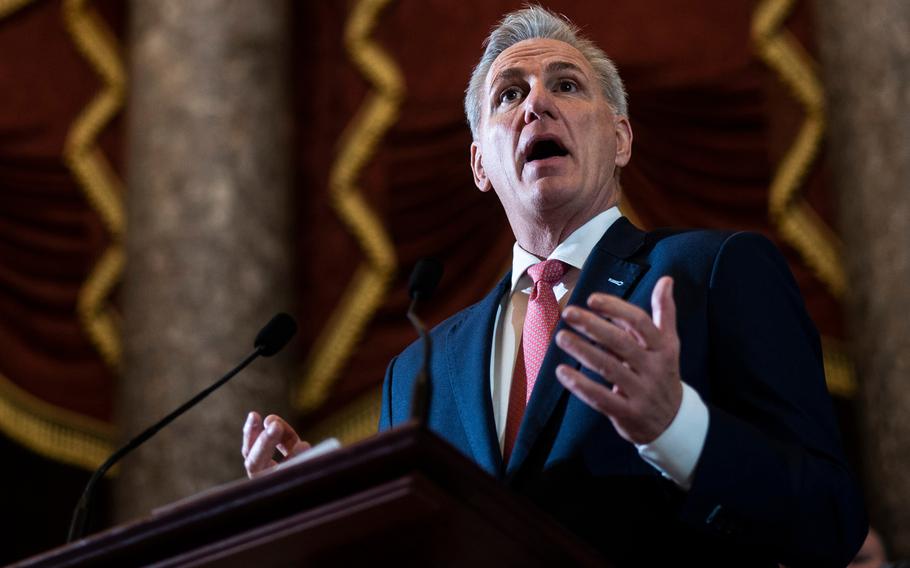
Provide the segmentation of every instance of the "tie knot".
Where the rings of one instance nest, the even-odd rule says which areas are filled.
[[[560,281],[566,270],[566,266],[562,261],[554,259],[551,259],[535,264],[528,269],[528,273],[535,285],[539,282],[545,283],[551,287]]]

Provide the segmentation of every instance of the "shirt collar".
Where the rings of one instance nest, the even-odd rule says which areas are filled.
[[[614,222],[622,216],[619,209],[614,206],[592,218],[576,230],[557,246],[547,259],[559,259],[573,268],[581,269],[594,247]],[[513,246],[513,257],[511,279],[511,292],[515,291],[519,282],[529,268],[542,260],[524,249],[516,242]]]

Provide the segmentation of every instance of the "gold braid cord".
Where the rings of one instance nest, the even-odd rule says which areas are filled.
[[[97,143],[97,136],[124,106],[126,80],[116,41],[98,15],[87,6],[87,0],[64,0],[63,15],[66,26],[76,46],[102,80],[103,87],[74,121],[64,145],[64,159],[90,203],[101,218],[110,234],[111,243],[98,260],[80,291],[78,299],[78,315],[92,341],[107,364],[116,372],[120,370],[121,350],[116,314],[108,302],[108,296],[121,276],[124,261],[122,243],[125,221],[121,197],[123,193],[122,185]]]
[[[795,248],[836,298],[843,298],[846,280],[840,255],[840,244],[836,236],[802,198],[800,191],[802,183],[815,162],[825,130],[825,107],[824,92],[812,60],[799,43],[782,25],[792,10],[795,0],[764,0],[757,8],[752,20],[752,37],[759,55],[790,89],[805,111],[803,123],[791,147],[778,166],[769,191],[769,211],[771,219],[785,240]]]
[[[397,118],[403,96],[404,84],[402,76],[394,62],[370,37],[382,10],[390,0],[359,0],[346,22],[345,41],[349,56],[375,89],[349,125],[343,137],[339,155],[332,167],[329,184],[331,203],[356,238],[366,258],[356,271],[344,294],[339,306],[329,320],[326,328],[314,344],[305,364],[303,376],[293,395],[293,401],[300,410],[309,411],[319,407],[327,398],[334,382],[352,352],[369,321],[382,302],[397,266],[394,247],[379,218],[370,208],[357,185],[357,177],[372,157],[380,140]],[[364,435],[375,431],[376,424],[372,423]]]
[[[0,20],[4,19],[20,9],[33,2],[35,0],[0,0]]]
[[[100,18],[88,8],[85,0],[64,0],[63,19],[75,44],[102,79],[104,87],[75,120],[65,141],[63,158],[93,208],[98,212],[110,233],[112,244],[102,254],[81,289],[77,301],[77,312],[83,326],[105,362],[115,371],[119,370],[121,348],[114,314],[107,302],[108,295],[120,276],[123,264],[122,241],[124,216],[120,198],[121,184],[96,143],[97,136],[124,105],[125,76],[114,39]],[[0,427],[8,436],[41,455],[75,466],[93,470],[111,453],[114,429],[105,423],[47,403],[23,390],[0,374]],[[28,2],[0,1],[0,17],[7,16]]]
[[[769,215],[783,239],[797,250],[807,265],[837,299],[843,299],[846,285],[839,239],[804,199],[800,191],[806,175],[815,163],[826,127],[824,91],[812,58],[807,54],[798,41],[784,26],[784,21],[793,10],[795,0],[763,0],[757,7],[752,20],[752,38],[759,56],[781,79],[804,109],[804,120],[790,148],[777,167],[769,192]],[[842,396],[852,396],[857,388],[850,360],[841,349],[831,343],[825,343],[825,364],[829,390]]]
[[[832,394],[845,398],[851,398],[856,394],[858,387],[852,361],[848,355],[845,346],[838,341],[828,338],[822,338],[822,345],[827,387]]]

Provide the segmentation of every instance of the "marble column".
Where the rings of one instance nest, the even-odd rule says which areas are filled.
[[[828,146],[839,204],[849,287],[847,315],[861,389],[860,401],[864,443],[865,485],[872,519],[891,546],[893,557],[910,558],[910,357],[910,111],[910,4],[904,0],[816,0],[818,34],[829,105],[830,131]]]
[[[291,196],[290,192],[289,5],[285,0],[131,0],[130,9],[127,207],[127,264],[123,290],[124,368],[118,404],[121,431],[125,437],[136,433],[224,374],[252,350],[253,336],[275,311],[291,311]],[[240,431],[247,411],[287,412],[288,383],[294,364],[293,349],[272,358],[259,360],[124,461],[115,485],[115,516],[118,521],[142,515],[158,506],[243,475]]]

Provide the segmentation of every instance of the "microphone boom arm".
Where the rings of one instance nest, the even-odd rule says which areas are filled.
[[[150,438],[159,431],[221,386],[250,364],[254,360],[262,354],[263,346],[260,345],[237,366],[216,382],[198,393],[194,397],[136,436],[112,454],[93,474],[87,484],[78,502],[72,518],[67,539],[68,543],[83,536],[88,516],[89,507],[96,484],[112,466],[130,452]]]
[[[407,317],[418,332],[423,345],[423,358],[421,366],[414,383],[412,397],[411,418],[417,420],[420,424],[425,424],[428,417],[428,369],[431,350],[431,340],[424,324],[416,314],[417,296],[412,299],[407,313]]]

